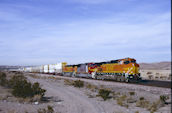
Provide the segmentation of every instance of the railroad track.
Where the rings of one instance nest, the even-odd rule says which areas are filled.
[[[129,84],[141,85],[148,86],[160,87],[165,88],[171,88],[171,81],[165,81],[151,80],[141,80],[141,81],[136,83],[134,82],[127,83]],[[120,82],[112,80],[98,80],[86,78],[78,78],[81,79],[87,79],[95,81],[102,81],[106,82],[104,81],[109,82],[116,82],[121,83],[125,83],[127,82]],[[74,77],[70,77],[57,75],[47,74],[48,75],[60,77],[65,78],[70,78],[74,79]]]
[[[171,81],[165,81],[151,80],[143,80],[137,84],[141,85],[152,86],[153,86],[167,88],[171,88]]]
[[[137,82],[130,82],[127,84],[134,84],[138,85],[151,86],[158,87],[167,88],[171,88],[171,81],[166,81],[152,80],[140,80],[142,81],[135,83]],[[127,82],[122,82],[111,80],[102,80],[101,81],[114,82],[125,83]],[[101,80],[99,80],[97,80],[99,81]]]

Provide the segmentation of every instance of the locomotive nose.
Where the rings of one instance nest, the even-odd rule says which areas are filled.
[[[138,74],[139,72],[139,64],[135,63],[134,66],[135,64],[135,74]]]
[[[134,74],[138,74],[139,72],[139,64],[135,63],[131,64],[133,65],[133,70]]]

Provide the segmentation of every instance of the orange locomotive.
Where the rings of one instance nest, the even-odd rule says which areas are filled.
[[[131,58],[123,58],[125,59],[112,60],[107,62],[89,63],[74,65],[68,65],[64,66],[63,71],[63,75],[68,76],[84,77],[98,79],[112,79],[118,81],[124,81],[128,82],[133,80],[138,81],[141,79],[139,71],[139,65],[137,64],[135,59]]]

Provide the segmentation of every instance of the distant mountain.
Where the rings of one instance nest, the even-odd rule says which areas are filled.
[[[0,70],[16,70],[23,67],[24,66],[10,66],[4,65],[0,65]]]
[[[156,63],[142,63],[138,64],[140,65],[140,69],[149,70],[171,70],[171,62],[160,62]]]

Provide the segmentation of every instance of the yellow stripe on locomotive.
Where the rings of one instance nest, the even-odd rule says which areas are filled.
[[[135,59],[127,58],[126,59],[122,59],[114,63],[112,62],[107,62],[100,65],[97,69],[97,73],[129,73],[127,74],[131,75],[139,74],[139,66],[140,65],[136,64]]]

